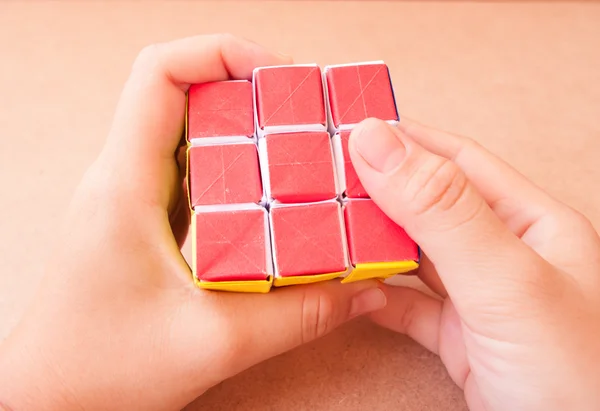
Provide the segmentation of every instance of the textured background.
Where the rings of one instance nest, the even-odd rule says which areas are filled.
[[[597,157],[600,152],[600,52],[600,3],[493,2],[489,3],[422,2],[278,2],[176,1],[164,2],[134,1],[38,2],[0,1],[0,182],[2,190],[0,220],[0,340],[13,328],[31,295],[58,220],[81,175],[102,147],[119,93],[138,49],[149,43],[193,34],[226,31],[249,37],[276,50],[294,55],[297,61],[325,64],[381,59],[389,63],[402,115],[474,137],[557,197],[584,212],[599,226],[600,220],[599,167]],[[358,321],[313,344],[262,364],[215,388],[190,406],[188,410],[464,410],[461,391],[454,387],[437,358],[405,338],[380,329],[363,321]]]

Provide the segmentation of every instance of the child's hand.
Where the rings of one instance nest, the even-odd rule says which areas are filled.
[[[211,386],[255,364],[322,335],[348,319],[385,305],[385,297],[374,281],[342,286],[337,282],[280,289],[267,295],[236,294],[201,291],[192,284],[190,270],[180,252],[190,222],[183,182],[185,170],[180,144],[185,108],[185,93],[189,84],[234,78],[249,78],[255,66],[291,63],[287,58],[272,54],[254,44],[228,36],[199,36],[147,48],[140,54],[122,95],[106,146],[83,180],[68,211],[64,229],[50,245],[53,255],[42,285],[23,321],[0,349],[0,403],[14,410],[179,410]]]
[[[471,140],[430,129],[402,120],[398,130],[378,120],[368,120],[352,133],[350,147],[352,160],[365,187],[382,209],[411,235],[427,255],[418,275],[444,299],[437,300],[412,289],[393,287],[385,288],[389,305],[371,316],[375,322],[408,335],[441,357],[454,381],[463,389],[471,410],[578,410],[600,410],[600,240],[590,222],[575,211],[553,199],[514,170]]]

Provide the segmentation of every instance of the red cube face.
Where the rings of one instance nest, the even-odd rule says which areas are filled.
[[[372,200],[366,199],[348,200],[344,211],[347,237],[351,262],[354,266],[358,264],[384,262],[419,261],[419,252],[417,244],[408,236],[406,232],[389,218],[383,212]]]
[[[288,127],[297,129],[309,125],[322,125],[325,130],[326,119],[323,88],[320,68],[316,66],[289,66],[283,67],[261,68],[255,72],[256,105],[259,128],[264,129],[268,127]]]
[[[269,181],[269,189],[271,198],[285,203],[296,203],[321,201],[336,198],[336,188],[333,158],[330,137],[327,132],[303,132],[301,133],[291,133],[267,135],[265,139],[268,163]]]
[[[381,62],[371,64],[362,64],[343,66],[335,66],[327,68],[326,77],[331,114],[334,127],[354,125],[370,117],[393,121],[398,119],[397,111],[392,87],[387,66]]]
[[[255,144],[250,142],[246,144],[233,144],[202,146],[192,146],[189,151],[190,187],[190,198],[192,207],[199,205],[212,205],[242,203],[260,203],[263,194],[259,168],[258,154]]]
[[[345,195],[349,198],[368,198],[369,196],[362,184],[357,174],[350,157],[348,148],[351,131],[342,131],[334,138],[339,138],[341,145],[341,153],[337,153],[343,157],[340,159],[343,164],[343,175],[341,178],[345,178]]]
[[[253,137],[254,129],[252,83],[248,81],[223,81],[192,85],[188,92],[188,139],[212,137],[225,137],[240,136]]]
[[[283,277],[324,274],[346,271],[346,255],[343,241],[340,206],[338,202],[328,202],[326,203],[274,207],[270,210],[274,259],[277,275]]]
[[[268,247],[269,242],[266,209],[252,209],[251,210],[217,211],[200,213],[195,215],[196,267],[196,276],[203,281],[248,281],[267,280],[272,270],[269,268],[270,260],[267,256],[270,251]]]

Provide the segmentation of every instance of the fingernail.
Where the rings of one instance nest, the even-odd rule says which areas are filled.
[[[351,302],[350,317],[352,318],[367,313],[379,310],[385,307],[387,303],[386,297],[382,290],[378,288],[370,288],[361,292],[354,296]]]
[[[406,151],[403,144],[395,133],[391,125],[383,121],[374,119],[368,119],[361,123],[353,130],[351,138],[353,139],[356,150],[361,157],[374,169],[382,173],[388,172],[394,169],[403,161]]]

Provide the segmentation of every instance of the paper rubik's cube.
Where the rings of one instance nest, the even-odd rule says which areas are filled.
[[[418,246],[370,200],[354,170],[348,154],[348,142],[352,128],[366,118],[373,117],[395,123],[399,118],[388,68],[382,61],[347,65],[327,66],[322,70],[316,65],[295,65],[256,68],[251,81],[228,81],[191,85],[188,94],[186,129],[188,144],[188,193],[192,213],[193,273],[195,282],[202,288],[228,291],[267,292],[273,287],[314,282],[341,277],[347,282],[371,278],[385,278],[418,268],[420,255]]]

